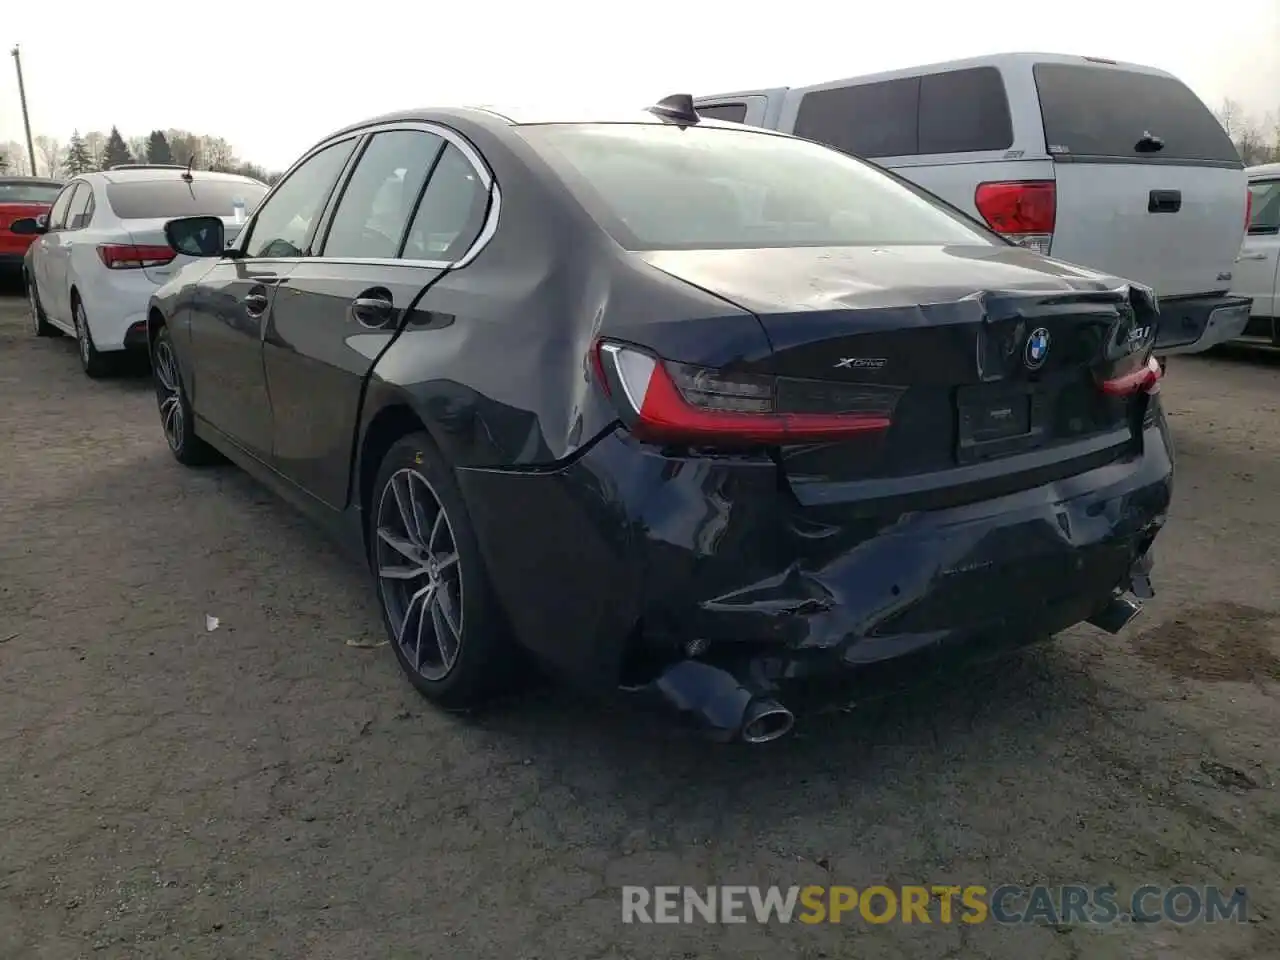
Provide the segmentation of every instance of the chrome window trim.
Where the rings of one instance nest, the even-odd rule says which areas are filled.
[[[489,207],[480,231],[470,247],[455,261],[409,259],[405,258],[369,258],[313,256],[282,258],[245,258],[283,263],[329,263],[456,270],[467,266],[482,252],[496,233],[501,207],[501,193],[498,183],[477,150],[459,132],[433,121],[398,120],[371,125],[354,130],[348,129],[317,144],[291,166],[260,202],[259,209],[266,205],[277,188],[314,155],[329,147],[352,138],[358,139],[389,131],[406,130],[428,133],[439,137],[459,150],[477,173],[483,187],[489,191]],[[331,222],[333,214],[332,210],[328,215]]]

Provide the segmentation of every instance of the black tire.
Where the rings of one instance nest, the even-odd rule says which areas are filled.
[[[24,271],[23,278],[27,294],[33,333],[38,337],[54,337],[61,336],[61,331],[48,322],[47,316],[40,303],[37,289],[34,282]]]
[[[388,640],[402,669],[418,692],[439,706],[449,710],[468,710],[511,688],[523,661],[511,640],[509,630],[492,587],[463,499],[453,474],[428,435],[416,432],[401,439],[386,453],[376,479],[368,515],[371,571]],[[387,585],[404,583],[403,590],[421,592],[421,580],[387,581],[379,575],[384,566],[405,559],[378,535],[385,502],[393,521],[404,518],[394,499],[397,492],[390,488],[393,478],[403,485],[408,470],[415,474],[427,485],[416,490],[431,494],[443,510],[461,578],[460,603],[449,590],[449,608],[462,609],[458,629],[449,634],[457,639],[455,659],[446,667],[440,645],[441,661],[432,669],[445,671],[442,676],[427,677],[400,640],[391,608],[405,605],[388,599],[395,588]],[[405,617],[406,633],[414,633],[415,617]]]
[[[152,374],[161,420],[162,432],[175,459],[184,466],[195,467],[221,462],[223,458],[216,450],[194,433],[194,416],[181,378],[181,374],[168,327],[161,327],[152,348],[151,362]]]
[[[115,370],[114,357],[100,353],[94,345],[81,298],[76,291],[72,291],[71,304],[78,348],[78,354],[84,373],[92,379],[100,379],[110,376]]]

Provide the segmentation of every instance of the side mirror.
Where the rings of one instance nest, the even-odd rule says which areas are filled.
[[[164,227],[165,237],[171,247],[180,254],[195,257],[222,257],[226,246],[225,235],[225,227],[220,217],[208,216],[201,216],[178,219],[170,221]]]
[[[47,229],[47,216],[21,218],[12,222],[8,230],[14,234],[31,236],[43,234]]]

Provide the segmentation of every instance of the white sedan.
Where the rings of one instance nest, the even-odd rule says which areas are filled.
[[[129,349],[147,350],[146,311],[150,294],[193,258],[177,253],[167,242],[163,228],[170,219],[202,215],[222,217],[230,240],[269,189],[254,179],[175,166],[134,165],[78,175],[65,185],[46,217],[15,221],[8,229],[37,236],[25,255],[23,270],[35,334],[48,337],[62,332],[77,338],[81,363],[87,376],[97,378],[112,372],[114,359]]]

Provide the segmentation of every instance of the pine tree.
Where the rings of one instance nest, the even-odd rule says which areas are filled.
[[[162,130],[152,130],[147,150],[147,162],[155,164],[170,164],[174,162],[172,152],[168,140]]]
[[[102,161],[103,167],[108,169],[113,166],[133,163],[134,159],[117,128],[113,126],[108,137]]]
[[[79,132],[74,130],[64,160],[64,168],[69,175],[74,176],[88,171],[93,168],[93,161]]]

